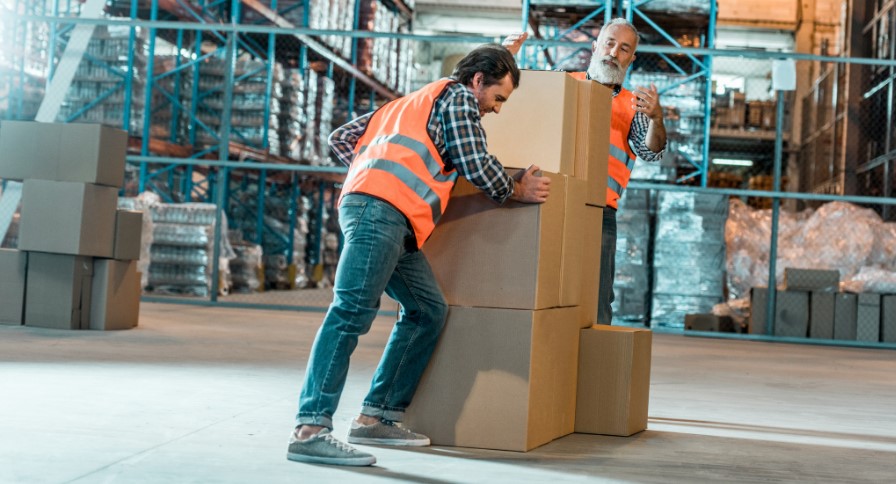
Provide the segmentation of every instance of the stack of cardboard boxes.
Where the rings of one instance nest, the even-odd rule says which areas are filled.
[[[872,342],[896,342],[896,295],[865,292],[855,293],[839,292],[840,273],[836,270],[788,268],[784,272],[784,287],[776,291],[773,332],[775,336]],[[751,291],[751,318],[749,328],[750,334],[768,334],[767,316],[768,288],[755,286]]]
[[[0,323],[63,329],[127,329],[137,325],[140,291],[140,278],[135,266],[140,253],[142,218],[141,212],[117,210],[118,192],[123,183],[127,136],[124,131],[93,124],[63,124],[5,121],[0,126],[0,179],[23,181],[18,250],[0,250],[0,286],[3,290]]]
[[[611,94],[607,88],[591,81],[577,81],[564,73],[524,71],[519,87],[500,113],[483,119],[490,150],[506,167],[523,169],[535,163],[551,181],[551,194],[545,204],[526,204],[510,201],[499,206],[462,178],[456,186],[446,212],[424,249],[450,308],[446,326],[407,415],[407,425],[430,436],[434,444],[525,451],[575,431],[577,390],[598,383],[588,367],[584,384],[579,379],[580,333],[617,334],[592,328],[596,321],[602,210],[605,203]],[[582,338],[582,352],[601,358],[591,338]],[[585,398],[579,411],[590,412],[591,401]]]

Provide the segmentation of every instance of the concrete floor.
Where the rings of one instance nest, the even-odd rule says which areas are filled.
[[[121,332],[76,332],[0,326],[0,482],[51,483],[162,482],[166,483],[389,482],[449,483],[462,482],[891,482],[896,473],[896,351],[879,349],[853,349],[696,338],[665,334],[655,334],[649,430],[628,438],[573,434],[527,453],[440,447],[412,450],[364,447],[379,458],[373,468],[342,468],[294,463],[284,457],[308,350],[322,316],[317,313],[259,311],[143,303],[140,328]],[[391,326],[389,318],[380,318],[358,347],[336,422],[336,435],[343,438],[365,392]]]

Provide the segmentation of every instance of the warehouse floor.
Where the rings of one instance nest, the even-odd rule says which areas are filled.
[[[379,458],[373,468],[341,468],[293,463],[284,458],[306,357],[322,314],[258,311],[151,303],[143,303],[140,328],[121,332],[69,332],[0,325],[0,482],[167,482],[414,482],[438,484],[460,482],[570,482],[592,480],[627,482],[888,482],[896,473],[896,351],[841,348],[695,338],[665,334],[654,336],[649,430],[628,438],[573,434],[527,453],[441,447],[401,450],[365,447]],[[366,390],[391,326],[389,318],[380,318],[357,348],[334,432],[342,438]]]

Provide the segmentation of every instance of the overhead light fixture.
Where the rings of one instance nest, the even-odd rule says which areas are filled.
[[[720,158],[713,158],[713,164],[718,165],[739,166],[750,167],[755,163],[751,160],[734,159]]]

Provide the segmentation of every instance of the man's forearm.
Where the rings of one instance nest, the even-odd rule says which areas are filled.
[[[646,146],[653,152],[657,153],[665,148],[667,139],[666,130],[661,117],[658,121],[654,120],[650,121],[646,138]]]

